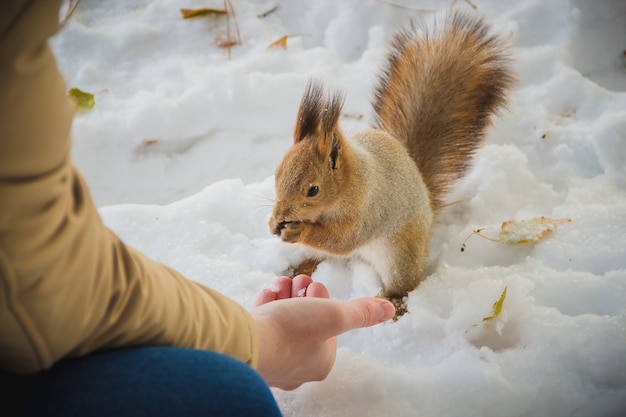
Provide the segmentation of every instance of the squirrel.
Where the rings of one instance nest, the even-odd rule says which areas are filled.
[[[382,280],[383,296],[399,307],[404,299],[424,278],[431,232],[435,218],[443,208],[446,191],[467,171],[474,153],[484,140],[493,115],[505,107],[508,93],[515,80],[504,38],[494,33],[484,19],[457,11],[446,14],[443,24],[429,29],[412,25],[395,33],[373,100],[375,123],[373,128],[346,138],[337,126],[344,100],[343,93],[326,94],[320,82],[309,80],[299,107],[294,133],[294,142],[275,171],[276,198],[269,223],[270,231],[286,242],[302,244],[311,249],[312,268],[324,258],[358,256],[370,263]]]

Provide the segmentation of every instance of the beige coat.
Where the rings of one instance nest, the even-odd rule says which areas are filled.
[[[225,353],[255,366],[258,354],[257,329],[250,315],[238,304],[215,291],[188,280],[169,268],[128,247],[103,225],[90,196],[85,182],[71,162],[69,132],[74,108],[66,96],[66,88],[47,43],[47,38],[57,31],[60,0],[10,0],[0,4],[0,370],[20,373],[31,373],[48,368],[61,358],[84,355],[99,349],[140,345],[167,345],[205,349]]]

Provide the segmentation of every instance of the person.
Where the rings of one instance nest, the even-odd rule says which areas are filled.
[[[281,415],[268,386],[291,390],[306,382],[323,380],[332,368],[336,353],[336,336],[349,330],[388,321],[396,311],[389,301],[373,298],[344,301],[330,299],[327,288],[304,274],[295,278],[278,277],[272,290],[262,290],[250,312],[218,292],[190,280],[128,246],[102,224],[85,182],[71,161],[69,132],[74,109],[46,39],[57,31],[60,0],[17,0],[0,5],[0,294],[0,381],[2,388],[1,415],[88,415],[92,416],[193,415]]]

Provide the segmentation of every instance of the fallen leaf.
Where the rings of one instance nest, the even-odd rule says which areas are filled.
[[[233,46],[239,45],[241,43],[236,39],[225,39],[222,37],[217,37],[216,40],[216,44],[221,48],[229,48]]]
[[[93,108],[95,104],[94,94],[89,93],[81,90],[77,88],[73,88],[68,91],[68,96],[72,97],[75,101],[78,110],[89,110]]]
[[[529,242],[537,242],[547,234],[551,232],[558,226],[562,224],[571,222],[571,219],[553,219],[542,216],[526,220],[517,221],[513,220],[502,223],[499,240],[503,243],[510,245],[513,244]]]
[[[505,287],[501,295],[497,301],[493,304],[492,310],[492,314],[483,318],[482,320],[483,322],[495,319],[496,318],[501,314],[507,291],[507,287]]]
[[[223,0],[224,5],[223,9],[210,8],[188,9],[180,9],[183,18],[186,19],[202,16],[217,16],[226,15],[226,40],[223,40],[220,36],[216,41],[216,43],[219,47],[228,48],[228,56],[230,60],[232,46],[242,44],[241,36],[236,16],[235,10],[232,4],[231,0]],[[233,19],[237,35],[235,40],[231,39],[230,19]]]
[[[287,49],[287,40],[288,38],[305,36],[309,36],[311,35],[303,34],[289,34],[291,35],[286,35],[280,38],[268,46],[267,49]]]
[[[485,228],[476,229],[466,238],[461,247],[461,252],[465,251],[466,243],[471,236],[475,235],[494,242],[510,245],[530,242],[534,244],[551,232],[558,226],[562,224],[571,222],[572,220],[567,218],[557,219],[548,218],[544,216],[519,221],[515,220],[506,221],[502,223],[499,235],[496,239],[485,235],[482,232]]]
[[[223,9],[205,8],[201,8],[199,9],[180,9],[183,19],[187,19],[195,17],[213,15],[223,15],[227,14],[227,10]]]
[[[285,49],[287,48],[287,44],[286,44],[288,36],[287,34],[276,41],[270,44],[267,48],[268,49]]]
[[[495,350],[496,349],[504,347],[509,344],[506,340],[501,338],[503,330],[508,321],[509,317],[508,311],[503,310],[504,305],[507,294],[507,287],[505,287],[497,301],[493,302],[491,314],[487,316],[483,317],[481,321],[469,327],[465,332],[470,342],[479,347],[487,346]]]

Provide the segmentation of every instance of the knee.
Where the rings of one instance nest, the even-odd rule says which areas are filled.
[[[36,389],[30,393],[24,415],[69,416],[89,415],[94,416],[167,416],[174,415],[184,417],[215,415],[241,416],[248,415],[273,417],[282,415],[268,386],[258,373],[248,365],[228,356],[213,352],[191,349],[168,347],[138,347],[101,352],[79,358],[63,361],[42,375]]]
[[[214,352],[200,350],[175,348],[152,348],[157,361],[164,367],[165,372],[161,378],[173,378],[174,385],[169,389],[182,388],[175,397],[186,396],[189,409],[203,410],[208,413],[199,415],[234,415],[277,416],[281,415],[275,400],[267,384],[255,370],[245,363],[226,355]]]

